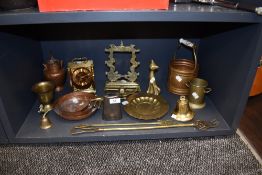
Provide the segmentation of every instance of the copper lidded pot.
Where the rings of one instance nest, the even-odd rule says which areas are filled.
[[[52,81],[55,85],[55,91],[59,92],[63,90],[64,85],[65,81],[65,72],[66,72],[64,68],[63,67],[63,61],[61,60],[56,59],[52,56],[51,55],[51,59],[46,62],[48,63],[44,64],[43,63],[44,68],[43,72],[44,74],[44,78],[49,81]]]

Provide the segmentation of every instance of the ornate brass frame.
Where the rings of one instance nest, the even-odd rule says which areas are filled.
[[[139,84],[135,82],[137,78],[140,74],[134,70],[139,66],[140,62],[136,61],[136,53],[140,51],[140,49],[136,49],[134,45],[124,46],[123,42],[121,40],[121,44],[119,46],[113,45],[115,44],[110,44],[109,48],[106,48],[105,51],[109,53],[109,57],[108,55],[109,60],[105,61],[105,64],[109,67],[109,71],[107,72],[106,73],[108,80],[106,83],[105,87],[105,91],[117,91],[121,96],[125,96],[131,93],[141,91],[140,88]],[[131,53],[131,57],[130,62],[131,63],[130,70],[124,75],[119,74],[115,67],[115,63],[116,61],[114,57],[115,52],[127,53]]]

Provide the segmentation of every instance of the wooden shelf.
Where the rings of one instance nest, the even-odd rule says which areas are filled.
[[[19,11],[9,12],[0,12],[0,25],[10,25],[33,24],[72,23],[85,23],[108,22],[174,22],[231,22],[254,23],[258,23],[262,22],[262,17],[254,13],[244,11],[236,10],[229,9],[216,6],[203,5],[197,4],[171,4],[168,10],[159,10],[137,11],[87,11],[65,12],[61,12],[41,13],[36,9],[32,9]]]

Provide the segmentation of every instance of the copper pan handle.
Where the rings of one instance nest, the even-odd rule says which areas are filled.
[[[97,108],[98,110],[100,108],[103,101],[103,98],[102,97],[98,97],[94,99],[93,99],[90,101],[93,107]]]

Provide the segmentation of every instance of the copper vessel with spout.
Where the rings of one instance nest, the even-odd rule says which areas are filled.
[[[55,85],[55,91],[57,91],[58,92],[63,90],[63,88],[65,81],[65,69],[63,67],[63,61],[61,60],[56,59],[52,56],[51,55],[51,59],[46,62],[48,63],[44,64],[43,63],[44,68],[43,72],[44,74],[44,78],[49,81],[52,81]]]

